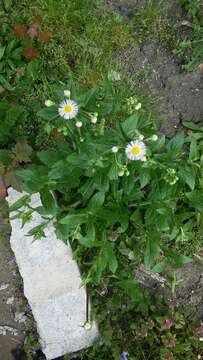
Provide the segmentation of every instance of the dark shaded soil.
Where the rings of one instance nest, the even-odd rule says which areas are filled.
[[[21,283],[14,257],[9,245],[9,234],[3,225],[1,220],[0,237],[0,360],[13,360],[15,359],[13,351],[21,345],[25,336],[24,312],[23,311],[25,302],[23,296],[22,297]]]
[[[135,94],[139,93],[149,95],[156,99],[154,107],[154,111],[158,118],[162,120],[161,127],[161,131],[167,136],[172,136],[184,121],[193,121],[203,124],[203,70],[197,70],[192,73],[184,73],[181,68],[178,59],[174,57],[173,53],[159,44],[155,41],[144,41],[141,45],[128,49],[127,51],[116,54],[121,62],[121,68],[123,73],[127,74],[131,84],[132,90]],[[105,0],[105,4],[109,11],[115,11],[122,15],[127,21],[148,2],[144,0]],[[165,7],[165,17],[172,20],[176,16],[184,16],[183,11],[177,0],[164,1],[162,5]]]

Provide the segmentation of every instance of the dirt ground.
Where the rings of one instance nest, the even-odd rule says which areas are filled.
[[[25,320],[26,320],[24,308],[26,303],[22,295],[22,289],[21,291],[22,284],[18,272],[14,257],[9,245],[9,235],[8,231],[2,223],[2,220],[0,223],[0,360],[12,360],[17,358],[13,355],[17,353],[17,350],[21,345],[25,336]]]
[[[138,92],[144,94],[149,95],[157,99],[153,109],[158,118],[162,120],[160,129],[165,135],[170,137],[174,134],[184,121],[192,121],[203,124],[203,70],[198,69],[189,74],[182,71],[180,63],[173,53],[154,41],[146,41],[140,45],[116,54],[121,62],[121,68],[124,73],[127,74],[130,81],[132,90],[136,93]],[[126,22],[142,7],[148,2],[145,0],[105,0],[105,5],[109,11],[117,12],[125,18]],[[184,14],[177,0],[170,0],[163,3],[165,7],[165,14],[166,18],[171,19],[175,16],[181,16],[184,20]]]

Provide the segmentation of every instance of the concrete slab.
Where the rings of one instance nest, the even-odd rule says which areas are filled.
[[[50,360],[65,354],[75,352],[91,345],[98,335],[97,325],[94,322],[90,330],[86,330],[84,326],[86,319],[86,291],[84,287],[81,287],[81,279],[79,270],[77,264],[72,258],[72,251],[70,246],[65,245],[62,241],[57,239],[55,233],[53,225],[49,225],[45,232],[46,237],[41,240],[35,240],[30,236],[26,236],[33,227],[39,225],[42,221],[40,215],[34,213],[32,221],[21,228],[21,220],[17,219],[11,220],[12,231],[10,240],[23,281],[24,285],[24,293],[32,309],[33,315],[36,321],[43,352],[48,360]],[[10,205],[19,199],[23,194],[9,188],[7,200]],[[41,205],[39,196],[36,194],[32,196],[31,205],[36,207]]]

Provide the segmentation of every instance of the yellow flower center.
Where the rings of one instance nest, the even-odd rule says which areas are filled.
[[[73,110],[73,106],[70,104],[68,104],[64,106],[64,112],[67,113],[71,113]]]
[[[139,154],[140,152],[140,147],[136,146],[134,146],[131,151],[134,156],[135,154],[135,156]]]

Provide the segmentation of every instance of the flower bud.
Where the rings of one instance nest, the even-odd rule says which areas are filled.
[[[45,102],[45,106],[48,107],[55,105],[54,104],[54,102],[50,100],[46,100]]]
[[[69,98],[71,94],[70,90],[64,90],[64,96],[65,96]]]
[[[117,153],[119,149],[118,148],[117,146],[113,146],[111,150],[112,150],[113,153]]]
[[[82,123],[81,121],[77,121],[75,125],[76,125],[77,128],[81,128],[83,124]]]

